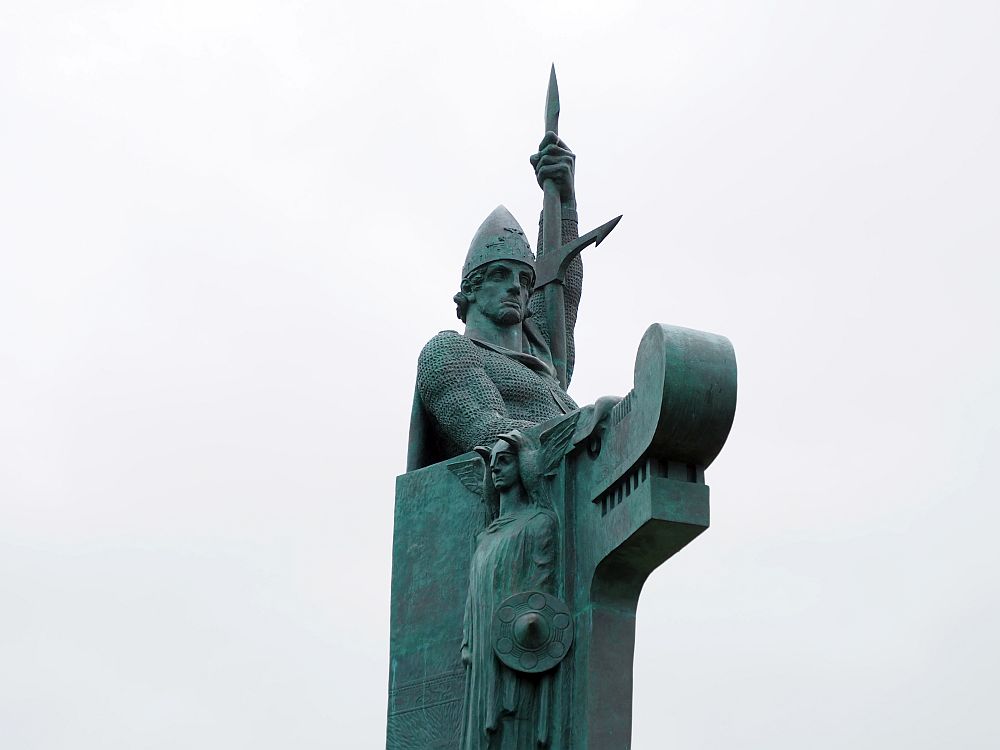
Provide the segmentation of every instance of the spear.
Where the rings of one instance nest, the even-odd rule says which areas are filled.
[[[620,216],[566,245],[562,244],[562,223],[561,200],[558,187],[553,179],[546,179],[543,183],[542,235],[544,252],[536,263],[536,286],[545,290],[546,319],[550,338],[550,350],[559,381],[563,388],[567,388],[567,334],[565,317],[564,280],[570,262],[586,247],[591,244],[599,245],[618,223]],[[545,131],[557,134],[560,109],[559,95],[554,63],[551,69],[545,104]]]

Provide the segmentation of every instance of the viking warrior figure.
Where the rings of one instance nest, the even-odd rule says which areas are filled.
[[[488,216],[474,236],[463,267],[460,290],[455,296],[458,317],[466,324],[464,334],[447,330],[436,335],[425,345],[419,357],[407,470],[411,470],[472,450],[475,446],[492,445],[502,433],[523,429],[577,409],[577,405],[560,384],[553,361],[544,296],[535,290],[535,261],[523,229],[505,207],[499,206]],[[553,131],[548,133],[531,159],[539,185],[549,182],[558,188],[561,208],[563,244],[578,238],[578,227],[574,186],[574,155]],[[567,387],[574,363],[574,331],[582,288],[582,262],[575,256],[566,271],[563,285]],[[538,259],[546,253],[539,232]]]
[[[571,442],[576,416],[537,438],[517,431],[502,434],[490,451],[479,449],[488,459],[483,495],[487,509],[499,500],[499,513],[478,536],[470,570],[461,656],[467,670],[462,750],[535,750],[549,746],[557,665],[570,644],[569,615],[552,614],[553,608],[562,610],[559,553],[559,521],[548,497],[545,477],[553,475]],[[524,605],[518,607],[519,593]]]

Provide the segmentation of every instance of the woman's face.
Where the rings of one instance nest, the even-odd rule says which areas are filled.
[[[499,490],[508,489],[516,485],[519,480],[517,454],[511,451],[510,446],[504,442],[495,447],[491,454],[490,469],[494,486]]]

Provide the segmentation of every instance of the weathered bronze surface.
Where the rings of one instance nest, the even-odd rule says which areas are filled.
[[[618,218],[579,238],[574,187],[575,155],[557,135],[559,100],[553,68],[546,100],[546,134],[531,162],[544,195],[537,261],[533,258],[524,231],[501,205],[483,222],[469,249],[455,301],[465,332],[444,331],[431,339],[420,354],[406,473],[397,478],[393,556],[387,749],[392,750],[441,748],[526,750],[532,748],[621,750],[630,746],[635,605],[647,574],[708,527],[708,492],[703,472],[721,450],[731,428],[736,402],[736,367],[733,349],[725,337],[655,323],[639,343],[633,388],[626,395],[579,408],[566,391],[575,362],[574,332],[583,279],[580,250],[607,237]]]

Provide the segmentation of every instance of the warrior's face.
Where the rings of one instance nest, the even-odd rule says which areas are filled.
[[[514,487],[519,481],[519,474],[518,455],[514,452],[509,444],[504,441],[498,441],[491,452],[490,461],[490,472],[493,483],[497,490],[502,491]]]
[[[519,324],[525,316],[533,278],[532,269],[527,264],[512,260],[498,260],[487,265],[481,286],[474,291],[474,298],[471,304],[477,307],[483,316],[497,324],[504,327]]]

